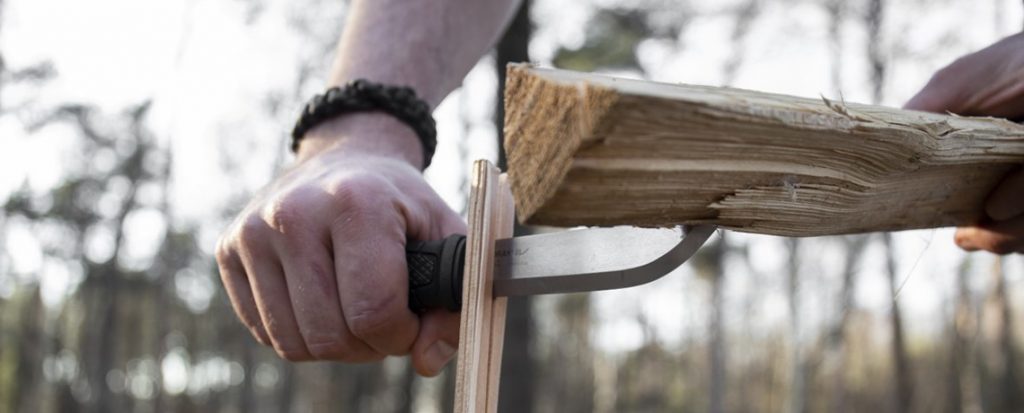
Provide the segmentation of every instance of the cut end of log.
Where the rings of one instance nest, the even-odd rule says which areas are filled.
[[[581,147],[594,138],[596,130],[605,125],[599,125],[605,114],[617,99],[616,93],[608,88],[581,81],[545,79],[530,74],[530,65],[513,63],[507,66],[505,97],[505,146],[509,165],[517,165],[507,174],[514,194],[522,194],[515,198],[516,210],[523,219],[531,216],[554,195],[559,183],[565,178],[571,164],[570,160]]]
[[[812,99],[726,88],[656,83],[520,65],[509,65],[505,95],[506,122],[504,126],[509,175],[519,217],[524,223],[565,227],[576,226],[715,224],[740,231],[789,236],[811,236],[973,224],[984,218],[984,199],[1006,173],[1024,161],[1024,127],[1002,119],[962,117],[819,99]]]

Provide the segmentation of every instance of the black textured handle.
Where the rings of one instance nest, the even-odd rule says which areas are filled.
[[[409,308],[416,313],[422,313],[428,309],[446,308],[452,311],[459,311],[461,307],[462,283],[465,258],[465,235],[453,235],[442,240],[430,241],[411,241],[407,243],[406,254],[409,278]]]

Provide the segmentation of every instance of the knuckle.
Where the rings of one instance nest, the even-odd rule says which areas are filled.
[[[359,346],[350,345],[344,342],[336,343],[308,344],[309,350],[314,359],[321,360],[329,360],[350,363],[360,363],[378,361],[386,356],[368,349],[359,349]]]
[[[338,343],[319,343],[317,344],[307,344],[309,351],[313,358],[321,360],[326,360],[339,359],[343,357],[345,353],[344,349]]]
[[[369,337],[374,337],[391,332],[396,327],[401,316],[398,310],[402,310],[396,304],[397,296],[393,294],[388,294],[378,298],[364,300],[354,306],[347,320],[350,331],[357,337],[365,339]]]
[[[249,322],[243,321],[243,324],[247,327],[251,334],[257,342],[265,346],[270,346],[271,344],[269,338],[262,331],[262,327],[257,325],[250,324]]]
[[[250,314],[242,313],[238,315],[243,325],[248,329],[255,338],[265,344],[266,338],[263,328],[262,323],[258,319],[254,319]]]
[[[971,237],[963,231],[958,231],[954,237],[954,241],[956,245],[962,248],[968,248]]]
[[[1013,240],[1009,238],[1003,237],[998,237],[992,241],[987,249],[991,252],[1000,255],[1006,255],[1011,253],[1016,252],[1017,247],[1017,243]]]
[[[258,215],[252,214],[243,218],[238,228],[237,233],[240,242],[244,244],[252,242],[263,238],[268,229],[267,223]]]
[[[348,343],[340,339],[316,342],[307,342],[307,347],[313,358],[323,360],[347,360],[356,354],[352,346]]]
[[[388,197],[391,192],[392,184],[384,178],[368,174],[358,174],[349,176],[332,185],[329,192],[341,208],[350,211],[367,211],[379,208]]]
[[[304,219],[302,212],[302,201],[295,199],[299,197],[292,195],[285,195],[277,198],[273,201],[269,203],[266,213],[266,221],[269,225],[272,228],[286,234],[303,225]]]
[[[227,264],[229,262],[234,258],[234,254],[231,248],[230,243],[226,237],[222,237],[218,242],[215,248],[215,258],[217,262],[223,265]]]
[[[275,352],[283,359],[294,362],[299,361],[308,361],[313,359],[308,352],[304,349],[294,349],[279,347],[275,347]]]

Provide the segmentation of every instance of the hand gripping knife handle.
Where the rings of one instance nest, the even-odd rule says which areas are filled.
[[[462,235],[453,235],[441,240],[427,241],[409,241],[406,246],[409,286],[409,309],[416,313],[422,313],[429,309],[445,308],[451,311],[459,311],[461,307],[462,286],[465,256],[466,237]]]

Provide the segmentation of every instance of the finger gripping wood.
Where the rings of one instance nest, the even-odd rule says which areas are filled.
[[[496,412],[507,298],[494,296],[492,287],[494,248],[496,239],[511,237],[514,223],[514,209],[511,193],[505,178],[491,163],[481,160],[474,163],[469,211],[469,228],[467,239],[460,328],[460,341],[457,361],[455,407],[457,413]]]

